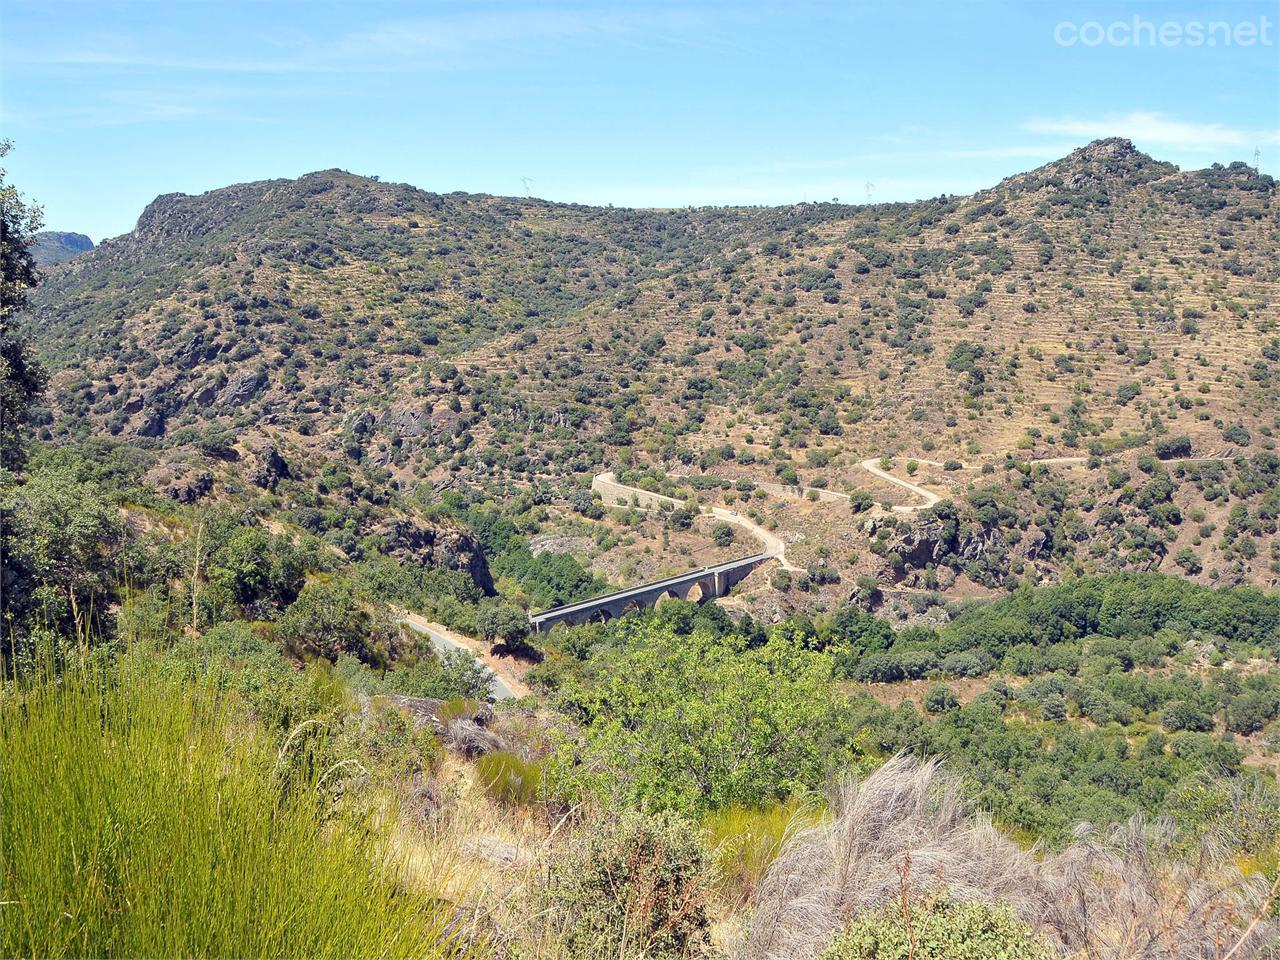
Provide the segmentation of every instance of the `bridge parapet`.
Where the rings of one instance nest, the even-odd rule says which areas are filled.
[[[615,618],[631,610],[652,608],[666,595],[686,600],[697,589],[699,602],[724,596],[756,567],[770,559],[769,554],[758,554],[749,557],[687,572],[683,574],[583,601],[568,604],[531,614],[529,618],[531,630],[536,633],[546,632],[557,624],[577,625]]]

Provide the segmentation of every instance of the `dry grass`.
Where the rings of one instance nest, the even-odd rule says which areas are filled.
[[[1140,816],[1106,834],[1085,826],[1064,852],[1045,861],[1039,873],[1039,890],[1043,905],[1038,921],[1070,955],[1095,960],[1219,960],[1233,949],[1236,960],[1273,956],[1277,931],[1270,923],[1259,923],[1242,942],[1242,928],[1268,899],[1262,879],[1246,879],[1234,867],[1224,864],[1208,842],[1193,860],[1180,859],[1173,850],[1174,829],[1168,820],[1148,825]]]
[[[937,762],[898,756],[865,780],[842,783],[829,820],[797,835],[786,844],[762,883],[744,938],[736,953],[743,960],[794,960],[816,956],[850,920],[896,899],[906,887],[919,892],[942,890],[954,901],[1004,901],[1062,954],[1086,960],[1241,960],[1274,956],[1277,930],[1261,918],[1242,939],[1242,933],[1268,899],[1262,881],[1246,878],[1216,850],[1210,837],[1192,860],[1180,859],[1173,849],[1173,827],[1167,822],[1148,824],[1138,817],[1107,835],[1086,827],[1061,854],[1022,850],[962,802],[959,780],[945,774]]]
[[[744,960],[785,960],[816,955],[849,919],[899,897],[903,880],[898,867],[910,858],[908,884],[921,891],[943,885],[956,900],[1012,899],[1034,886],[1035,862],[984,818],[971,816],[962,799],[958,781],[943,776],[937,763],[897,756],[864,781],[845,780],[832,806],[833,817],[819,826],[798,833],[784,848],[763,881],[741,955]]]

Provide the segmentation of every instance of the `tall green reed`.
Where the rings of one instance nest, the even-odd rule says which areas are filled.
[[[157,655],[140,646],[113,659],[42,672],[22,685],[7,681],[0,690],[0,950],[3,956],[202,956],[425,957],[449,955],[450,904],[408,879],[388,853],[386,817],[336,815],[316,772],[283,769],[275,744],[239,704],[207,681],[184,682],[157,666]]]

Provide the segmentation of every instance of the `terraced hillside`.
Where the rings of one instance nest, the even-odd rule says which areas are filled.
[[[858,466],[882,455],[906,477],[927,460],[939,464],[936,488],[985,544],[991,539],[985,497],[1008,500],[1002,524],[1054,531],[1028,555],[1020,536],[989,571],[953,542],[959,574],[989,587],[1056,574],[1075,564],[1172,566],[1187,526],[1156,520],[1139,485],[1116,475],[1173,479],[1156,504],[1178,503],[1187,470],[1138,469],[1137,458],[1224,457],[1226,500],[1181,504],[1190,511],[1223,510],[1210,541],[1242,503],[1254,552],[1186,572],[1242,580],[1274,576],[1273,439],[1280,422],[1280,234],[1274,181],[1241,164],[1185,173],[1110,139],[970,197],[943,197],[911,204],[649,211],[594,208],[488,196],[440,195],[333,171],[154,201],[132,232],[53,270],[38,294],[32,328],[56,373],[44,427],[52,438],[106,433],[159,449],[179,474],[192,466],[221,478],[228,449],[270,439],[299,475],[318,474],[336,461],[403,489],[465,483],[497,493],[531,483],[578,501],[591,473],[615,467],[870,492],[881,501],[903,492]],[[846,512],[838,525],[824,512],[825,528],[794,536],[848,536],[860,559],[815,555],[813,564],[900,581],[944,564],[947,550],[904,551]],[[1081,458],[1086,480],[1052,479],[1068,488],[1048,511],[1030,473],[1006,464]],[[773,519],[785,532],[798,514],[784,511]]]

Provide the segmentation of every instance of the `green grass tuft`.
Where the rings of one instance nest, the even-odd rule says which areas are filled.
[[[146,655],[127,655],[118,663],[0,689],[0,956],[442,956],[447,954],[448,904],[408,884],[390,857],[378,821],[331,815],[313,776],[280,771],[276,745],[239,705],[203,681],[191,686],[164,677]]]
[[[722,896],[731,903],[740,904],[748,902],[765,873],[776,857],[786,839],[796,831],[812,825],[821,819],[823,812],[820,803],[792,800],[773,804],[763,808],[753,808],[736,805],[721,809],[706,816],[702,824],[709,848],[713,850]]]
[[[497,801],[515,805],[529,805],[539,798],[542,781],[542,765],[535,761],[526,761],[509,751],[495,751],[477,758],[476,769],[478,777],[488,795]]]

